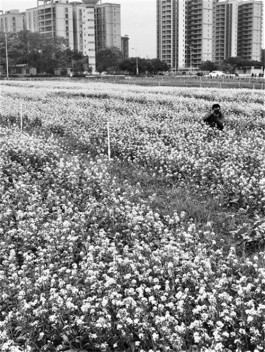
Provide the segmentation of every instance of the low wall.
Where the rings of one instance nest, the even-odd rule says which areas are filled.
[[[99,80],[121,80],[125,79],[125,75],[106,75],[102,76],[98,75],[98,76],[77,77],[68,77],[54,76],[48,77],[50,76],[44,77],[45,76],[37,77],[28,77],[30,76],[22,77],[12,77],[8,78],[11,80],[26,81],[76,81],[80,81]],[[1,77],[0,80],[6,80],[6,77]]]

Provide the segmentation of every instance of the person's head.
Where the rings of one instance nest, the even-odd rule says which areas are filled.
[[[212,111],[215,113],[219,114],[221,109],[220,105],[216,103],[217,104],[213,104],[212,107]]]
[[[221,109],[220,105],[216,103],[217,104],[213,104],[212,106],[212,110],[220,110]]]

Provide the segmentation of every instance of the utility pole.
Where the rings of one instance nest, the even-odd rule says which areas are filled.
[[[132,50],[134,50],[136,54],[136,75],[139,75],[139,66],[137,53],[135,48],[132,48]]]
[[[3,25],[5,37],[5,46],[6,62],[6,78],[9,79],[9,71],[8,56],[7,38],[7,33],[5,23],[5,18],[3,17]],[[4,14],[3,10],[0,10],[1,13],[2,11],[2,15],[5,15]]]
[[[263,79],[265,76],[265,48],[263,49],[261,49],[261,56],[262,60],[263,74]]]

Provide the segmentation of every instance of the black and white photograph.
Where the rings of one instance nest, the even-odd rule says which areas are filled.
[[[0,0],[0,352],[265,352],[265,0]]]

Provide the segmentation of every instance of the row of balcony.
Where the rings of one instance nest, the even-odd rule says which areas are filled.
[[[42,21],[43,22],[38,22],[39,27],[44,27],[51,26],[52,25],[52,21],[48,21],[44,22]]]
[[[55,32],[55,28],[50,27],[47,27],[43,28],[39,28],[39,32],[41,33],[48,32],[52,32],[54,30]]]
[[[50,18],[54,17],[54,14],[48,14],[44,16],[43,15],[39,15],[36,17],[40,20],[43,19]]]
[[[243,30],[247,30],[252,29],[253,25],[252,23],[247,23],[249,24],[240,24],[238,25],[238,29]]]
[[[52,9],[50,8],[43,10],[38,10],[38,14],[40,15],[44,15],[52,13],[50,12],[55,12],[55,8]]]
[[[238,40],[248,40],[246,39],[252,40],[252,33],[248,34],[250,35],[239,34],[238,36]]]

